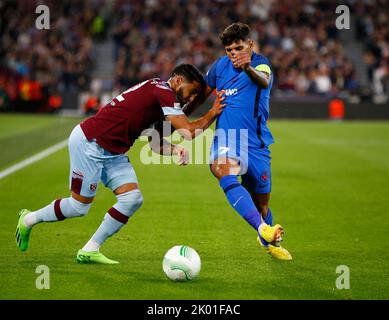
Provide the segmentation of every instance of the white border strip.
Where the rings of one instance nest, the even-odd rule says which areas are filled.
[[[66,139],[38,153],[4,170],[0,172],[0,179],[2,179],[9,175],[30,165],[54,153],[63,148],[67,145],[68,139]]]

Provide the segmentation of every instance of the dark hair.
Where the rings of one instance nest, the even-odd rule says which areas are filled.
[[[219,37],[222,42],[223,46],[227,46],[232,44],[232,43],[240,40],[244,41],[248,39],[250,34],[250,27],[246,24],[239,22],[232,24],[225,28],[223,32],[219,34]]]
[[[190,64],[180,64],[174,68],[172,72],[172,76],[179,75],[183,76],[187,81],[191,83],[195,81],[199,82],[202,88],[205,88],[206,84],[202,74],[196,67]]]

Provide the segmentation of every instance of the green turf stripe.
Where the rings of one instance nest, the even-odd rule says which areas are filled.
[[[21,130],[21,131],[10,136],[0,137],[0,145],[2,150],[7,150],[7,152],[2,152],[0,159],[0,168],[5,168],[17,162],[33,155],[68,137],[73,129],[82,119],[77,118],[73,119],[53,117],[50,124],[46,123],[40,128],[36,128],[26,133]],[[2,123],[0,120],[0,126]]]

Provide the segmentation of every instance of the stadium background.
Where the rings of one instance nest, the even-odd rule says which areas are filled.
[[[384,0],[317,1],[313,0],[281,1],[269,0],[160,1],[86,0],[63,1],[3,0],[0,4],[0,199],[1,206],[0,243],[0,299],[56,298],[205,299],[353,299],[388,298],[387,268],[389,189],[389,126],[385,119],[389,119],[389,2]],[[105,251],[122,261],[119,268],[77,266],[72,256],[98,225],[105,211],[113,202],[112,195],[101,187],[93,208],[87,218],[37,228],[33,233],[31,250],[25,256],[18,253],[12,239],[18,210],[22,207],[37,209],[55,197],[66,196],[68,163],[66,147],[27,167],[5,176],[4,171],[23,160],[67,138],[72,128],[86,116],[92,114],[114,95],[144,79],[158,77],[167,80],[174,65],[184,62],[194,63],[203,73],[223,51],[217,34],[235,20],[250,24],[259,51],[270,58],[276,80],[272,90],[270,127],[277,139],[273,148],[273,193],[271,205],[278,221],[286,225],[287,233],[286,245],[296,257],[292,265],[280,265],[257,252],[254,235],[229,207],[206,165],[194,165],[184,168],[168,165],[145,166],[140,162],[141,141],[129,154],[138,174],[146,204],[122,232],[108,242]],[[171,246],[183,242],[200,251],[204,266],[200,280],[186,287],[166,282],[160,267],[163,253]],[[40,264],[50,265],[53,274],[52,288],[46,292],[35,288],[35,267]],[[337,290],[335,267],[344,264],[351,267],[351,290]],[[347,4],[351,12],[351,30],[337,30],[335,8],[340,4]],[[50,30],[38,30],[35,26],[37,4],[46,4],[50,9]],[[201,114],[210,105],[208,101],[196,114]]]

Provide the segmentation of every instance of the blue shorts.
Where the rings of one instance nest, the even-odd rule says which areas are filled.
[[[235,145],[230,143],[226,146],[214,142],[211,149],[210,163],[212,164],[216,159],[228,158],[237,160],[241,168],[240,175],[242,179],[242,184],[249,192],[257,194],[266,194],[271,192],[271,160],[270,151],[267,147],[262,149],[249,147],[243,148],[239,147],[238,149]]]
[[[113,191],[124,184],[131,183],[138,183],[137,177],[133,167],[127,156],[123,154],[114,155],[98,145],[95,140],[88,141],[79,125],[73,129],[68,142],[70,161],[70,175],[69,182],[71,191],[85,197],[95,197],[100,180],[109,188]]]
[[[249,192],[257,194],[267,194],[271,192],[271,159],[269,154],[269,156],[262,154],[259,150],[254,150],[249,152],[248,161],[248,168],[246,173],[241,176],[242,180],[242,184]]]

